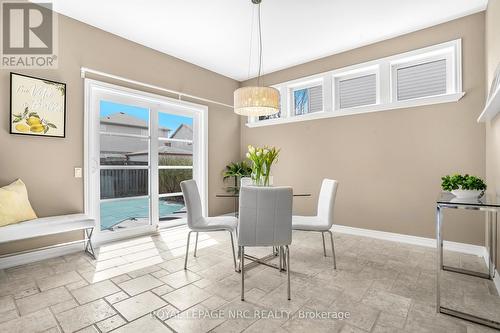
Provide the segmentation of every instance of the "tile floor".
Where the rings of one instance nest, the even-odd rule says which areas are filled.
[[[185,226],[163,231],[157,236],[137,238],[104,246],[99,249],[98,261],[94,261],[81,252],[0,271],[0,332],[171,332],[432,332],[487,332],[492,330],[447,316],[435,314],[435,258],[434,249],[335,233],[338,267],[334,271],[331,257],[323,257],[320,234],[295,232],[291,248],[292,300],[286,300],[286,274],[265,266],[253,267],[246,275],[246,302],[240,302],[240,275],[233,270],[228,233],[200,234],[197,259],[190,255],[187,272],[183,270],[186,233]],[[490,281],[447,273],[442,281],[444,304],[471,311],[500,320],[500,298]],[[449,252],[444,254],[446,263],[470,269],[485,270],[482,258]],[[259,256],[268,253],[270,249],[256,249],[246,251]]]

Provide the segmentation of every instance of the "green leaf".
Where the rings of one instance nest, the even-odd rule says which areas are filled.
[[[56,130],[57,126],[52,123],[47,123],[48,126],[52,128],[55,128]]]
[[[44,134],[46,134],[48,132],[49,128],[48,126],[44,126],[45,130],[44,128]]]
[[[13,123],[17,123],[21,121],[23,119],[21,118],[17,118],[13,120]]]

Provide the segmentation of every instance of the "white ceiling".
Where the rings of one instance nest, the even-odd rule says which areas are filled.
[[[249,0],[54,0],[56,11],[125,38],[240,81],[257,75],[257,44],[254,43],[252,64],[249,76],[249,58],[252,15],[256,8]],[[278,0],[263,0],[261,7],[263,31],[264,69],[267,73],[427,27],[484,10],[489,0]],[[254,42],[258,39],[254,33]]]

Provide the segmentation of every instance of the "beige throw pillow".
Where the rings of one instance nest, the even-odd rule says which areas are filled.
[[[15,223],[37,218],[36,214],[35,214],[28,199],[28,195],[25,184],[19,179],[14,182],[4,187],[0,188],[0,227]]]

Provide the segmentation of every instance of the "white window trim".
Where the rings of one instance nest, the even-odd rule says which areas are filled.
[[[391,110],[459,101],[466,94],[462,90],[462,47],[461,38],[446,42],[379,59],[349,66],[277,84],[273,86],[281,91],[281,118],[261,120],[249,117],[246,126],[250,128],[312,120]],[[447,62],[447,69],[451,73],[447,81],[447,93],[442,95],[425,97],[415,99],[400,101],[393,100],[394,92],[394,85],[393,72],[395,67],[401,64],[407,64],[411,62],[428,62],[431,57],[439,57],[443,60],[443,55],[450,58]],[[377,73],[377,104],[356,107],[345,109],[337,109],[336,104],[336,78],[348,75],[358,76],[369,75],[370,71]],[[290,89],[304,85],[320,82],[322,79],[323,85],[323,111],[307,114],[294,116],[290,96]]]
[[[193,178],[197,180],[201,196],[203,213],[206,214],[208,210],[208,106],[179,100],[90,79],[85,79],[85,103],[84,126],[84,213],[96,220],[96,228],[94,233],[95,241],[99,243],[155,232],[159,225],[158,199],[165,196],[158,192],[158,170],[163,168],[151,168],[150,165],[158,165],[158,158],[157,153],[159,138],[158,138],[156,126],[149,126],[151,135],[145,138],[151,138],[149,165],[145,166],[132,166],[133,169],[150,169],[150,183],[148,196],[151,200],[150,215],[151,225],[111,232],[101,232],[100,227],[100,215],[99,205],[100,199],[98,183],[96,179],[96,173],[100,173],[99,160],[94,157],[99,150],[99,135],[100,129],[99,118],[91,113],[99,109],[97,105],[91,105],[99,100],[95,97],[108,93],[122,96],[125,101],[132,98],[134,106],[143,103],[146,108],[151,109],[151,105],[155,106],[154,112],[150,112],[150,124],[156,124],[157,112],[166,111],[176,113],[171,109],[182,109],[191,111],[198,120],[195,124],[202,128],[193,128],[194,132],[199,131],[194,147],[193,156],[198,159],[193,170]],[[113,166],[102,166],[106,168],[113,168]],[[120,170],[128,167],[121,166]],[[96,192],[99,197],[96,199]]]

